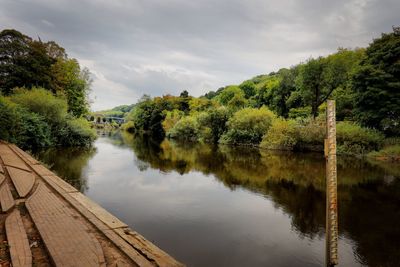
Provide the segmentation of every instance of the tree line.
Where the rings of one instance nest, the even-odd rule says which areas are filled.
[[[259,145],[271,148],[285,149],[314,148],[319,151],[322,147],[324,134],[324,104],[327,99],[335,99],[337,104],[337,121],[343,121],[338,124],[338,137],[343,151],[357,154],[379,149],[383,144],[385,137],[400,136],[400,28],[394,27],[391,33],[383,33],[380,37],[373,40],[367,48],[345,49],[340,47],[336,53],[323,57],[311,58],[305,62],[264,75],[257,76],[238,85],[230,85],[208,93],[198,98],[189,96],[186,90],[179,96],[166,95],[152,98],[146,94],[141,98],[127,117],[128,121],[124,128],[132,132],[146,133],[159,138],[168,137],[178,139],[219,143]]]

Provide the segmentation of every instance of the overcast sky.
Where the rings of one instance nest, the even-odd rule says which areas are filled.
[[[246,79],[296,64],[309,58],[334,52],[339,47],[364,47],[382,32],[390,32],[392,25],[400,25],[400,0],[281,0],[277,1],[261,0],[242,1],[234,0],[103,0],[0,0],[0,28],[14,28],[32,37],[40,36],[43,41],[54,40],[66,49],[70,57],[77,58],[82,65],[89,68],[94,79],[91,96],[93,110],[109,108],[122,104],[133,104],[145,93],[154,96],[166,94],[178,94],[185,89],[192,95],[197,96],[225,85],[238,83]]]

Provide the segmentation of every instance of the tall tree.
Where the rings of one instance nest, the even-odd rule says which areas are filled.
[[[354,76],[353,81],[353,87],[357,94],[355,114],[358,119],[363,125],[380,129],[390,135],[400,135],[400,27],[394,27],[392,33],[384,33],[381,37],[374,40],[366,50],[366,55],[360,64],[360,67]]]
[[[27,36],[15,30],[6,29],[0,32],[0,92],[4,94],[10,94],[11,89],[17,86],[24,86],[26,81],[28,80],[29,73],[26,67],[25,61],[30,51],[29,43],[31,42],[31,39]]]

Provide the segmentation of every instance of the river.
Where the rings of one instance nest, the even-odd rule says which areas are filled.
[[[37,157],[67,181],[115,215],[135,230],[179,260],[190,266],[272,266],[277,267],[310,266],[323,266],[325,261],[325,163],[323,155],[311,153],[280,153],[245,147],[214,146],[198,144],[179,144],[165,140],[161,143],[119,132],[106,134],[98,138],[91,149],[73,148],[65,149],[55,148],[37,153]],[[345,267],[356,266],[400,266],[400,164],[386,164],[347,157],[338,157],[339,266]]]

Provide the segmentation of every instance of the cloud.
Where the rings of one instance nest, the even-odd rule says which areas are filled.
[[[92,97],[94,101],[92,109],[110,108],[116,105],[133,103],[145,93],[150,95],[177,94],[185,89],[196,96],[225,85],[238,83],[253,76],[293,65],[310,57],[332,53],[339,47],[350,47],[365,46],[382,32],[390,31],[392,25],[398,24],[399,1],[393,0],[340,0],[336,1],[294,0],[269,1],[265,0],[219,0],[186,1],[180,0],[100,0],[0,0],[0,24],[7,28],[15,28],[31,36],[40,36],[42,40],[53,40],[65,47],[69,55],[76,58],[92,71],[94,79]]]

